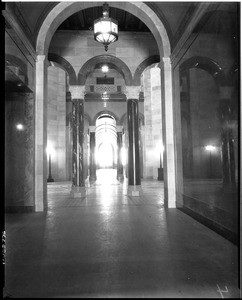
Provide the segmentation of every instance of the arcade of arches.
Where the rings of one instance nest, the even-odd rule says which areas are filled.
[[[112,170],[113,175],[130,199],[141,199],[147,182],[162,190],[164,210],[176,209],[203,224],[234,244],[238,244],[238,213],[239,209],[238,194],[239,163],[238,159],[239,57],[239,3],[233,2],[109,2],[111,17],[119,20],[119,40],[109,45],[107,53],[102,44],[94,41],[92,28],[88,22],[100,16],[102,2],[25,2],[6,2],[2,12],[5,22],[5,215],[33,213],[43,213],[51,209],[49,189],[57,184],[69,184],[69,198],[75,201],[86,198],[97,182],[99,171]],[[105,64],[109,69],[105,75],[100,68]],[[47,156],[47,147],[52,149]],[[49,182],[50,176],[55,182]]]

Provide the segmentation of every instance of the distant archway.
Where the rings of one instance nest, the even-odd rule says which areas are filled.
[[[139,65],[134,74],[133,83],[133,85],[138,86],[140,86],[141,82],[140,81],[141,75],[146,68],[151,65],[155,63],[159,63],[160,61],[160,57],[159,55],[155,55],[146,59]]]
[[[69,76],[69,84],[71,85],[75,85],[77,82],[76,74],[74,69],[70,63],[67,60],[60,56],[54,53],[49,53],[48,56],[48,60],[53,62],[56,63],[61,66],[61,67]]]
[[[114,168],[116,167],[117,159],[117,132],[116,121],[111,115],[104,113],[99,116],[96,120],[95,124],[96,128],[95,134],[96,144],[96,156],[97,166],[100,168]]]
[[[109,55],[100,55],[95,57],[94,57],[87,61],[82,67],[78,73],[78,84],[83,85],[85,85],[86,80],[89,74],[92,73],[97,66],[102,63],[109,65],[109,67],[114,69],[121,74],[124,79],[126,85],[131,85],[132,81],[132,76],[131,72],[126,64],[120,59],[116,57]]]

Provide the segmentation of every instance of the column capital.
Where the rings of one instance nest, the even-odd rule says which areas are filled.
[[[37,55],[36,60],[36,64],[41,65],[39,66],[44,65],[46,67],[47,67],[51,64],[50,63],[48,60],[46,55]]]
[[[90,132],[94,132],[94,134],[96,130],[96,126],[89,126],[89,130]]]
[[[166,66],[171,65],[171,61],[170,57],[163,57],[158,65],[158,66],[161,70]]]
[[[42,61],[42,62],[46,59],[46,55],[37,55],[36,60],[38,62]]]
[[[71,94],[71,98],[74,99],[84,99],[85,93],[85,86],[75,85],[70,85],[69,88],[69,90]]]
[[[122,133],[123,127],[124,126],[118,125],[116,126],[117,130],[117,133]]]
[[[139,99],[139,94],[141,90],[141,87],[139,86],[126,86],[126,93],[127,99]]]

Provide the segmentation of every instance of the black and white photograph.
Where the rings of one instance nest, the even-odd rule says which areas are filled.
[[[240,58],[241,54],[241,1],[235,1],[41,1],[8,1],[1,1],[2,23],[2,46],[5,68],[2,81],[4,94],[3,129],[4,190],[2,232],[2,298],[242,298],[241,289],[240,162],[241,84]]]

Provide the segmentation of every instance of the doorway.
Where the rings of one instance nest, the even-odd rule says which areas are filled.
[[[109,183],[116,182],[117,172],[117,132],[116,121],[113,116],[107,114],[103,114],[97,118],[96,123],[96,149],[95,154],[96,158],[97,182],[104,184]]]

